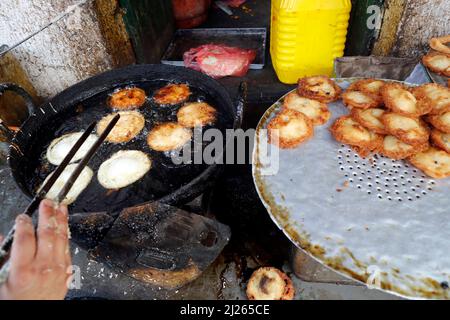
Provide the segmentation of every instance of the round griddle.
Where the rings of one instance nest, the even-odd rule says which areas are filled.
[[[52,140],[68,133],[83,131],[92,122],[114,112],[107,104],[108,97],[117,90],[133,86],[144,89],[148,98],[144,105],[136,110],[143,114],[146,120],[145,128],[136,138],[129,142],[120,144],[104,143],[88,165],[94,172],[94,177],[88,187],[71,206],[72,212],[94,212],[103,211],[114,212],[150,201],[158,201],[173,205],[185,203],[195,198],[213,183],[220,170],[219,166],[193,163],[176,165],[172,162],[171,154],[153,151],[146,143],[147,134],[155,125],[166,122],[177,121],[176,113],[184,103],[172,106],[162,106],[155,103],[152,99],[154,92],[170,83],[185,83],[189,85],[192,94],[188,101],[206,101],[217,110],[217,122],[202,129],[215,128],[223,132],[227,129],[231,129],[240,125],[242,101],[235,107],[225,89],[213,79],[195,71],[180,67],[161,65],[137,65],[107,72],[84,81],[69,88],[38,108],[33,108],[29,98],[27,102],[31,115],[16,134],[11,144],[9,160],[13,175],[21,190],[28,196],[33,196],[46,177],[56,168],[45,159],[45,153]],[[100,165],[119,150],[140,150],[149,155],[152,160],[152,169],[139,181],[127,187],[117,190],[107,190],[100,185],[96,176]],[[22,90],[13,85],[1,85],[0,90],[13,90],[26,97]],[[193,145],[192,152],[203,148]]]
[[[257,190],[272,219],[297,246],[325,265],[344,275],[377,288],[405,297],[450,299],[450,278],[450,179],[438,180],[432,179],[405,161],[397,161],[378,155],[363,159],[347,146],[336,141],[329,132],[329,128],[337,118],[349,112],[341,101],[328,105],[333,117],[326,125],[315,127],[315,134],[312,139],[293,150],[273,148],[279,155],[278,170],[277,161],[265,156],[267,135],[264,131],[269,121],[280,111],[284,96],[266,111],[257,128],[255,149],[253,155],[253,175]],[[337,79],[338,84],[344,89],[355,79]],[[275,173],[271,172],[270,168],[275,168]]]

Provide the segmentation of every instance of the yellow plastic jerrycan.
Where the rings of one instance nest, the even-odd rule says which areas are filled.
[[[271,44],[270,48],[273,66],[281,82],[291,84],[296,83],[299,78],[314,75],[332,75],[334,59],[343,56],[344,52],[351,7],[351,0],[272,0],[271,39]]]

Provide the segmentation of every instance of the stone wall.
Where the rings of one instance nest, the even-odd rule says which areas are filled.
[[[13,56],[18,60],[29,79],[36,89],[38,95],[45,98],[52,96],[75,83],[98,73],[109,69],[113,66],[112,59],[105,44],[92,0],[83,1],[77,0],[0,0],[0,45],[5,44],[10,46],[34,32],[66,10],[70,6],[82,2],[86,2],[71,15],[59,21],[12,51]]]
[[[385,11],[383,24],[379,39],[375,42],[373,53],[375,55],[407,57],[418,57],[429,50],[428,42],[430,38],[450,34],[450,1],[446,0],[385,0]]]

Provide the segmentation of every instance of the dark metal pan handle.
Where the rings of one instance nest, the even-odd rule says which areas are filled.
[[[12,83],[0,83],[0,97],[5,91],[10,91],[14,92],[19,95],[24,99],[26,106],[28,110],[29,116],[34,115],[36,110],[36,107],[30,94],[24,89],[20,86]],[[0,130],[8,140],[10,143],[13,138],[14,134],[4,123],[0,121]]]
[[[241,128],[243,119],[243,116],[247,100],[248,85],[247,82],[241,82],[239,87],[239,91],[238,96],[236,102],[236,114],[234,124],[234,129],[236,129]]]

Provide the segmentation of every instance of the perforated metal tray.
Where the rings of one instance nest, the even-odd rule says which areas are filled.
[[[337,142],[327,130],[337,118],[349,112],[341,101],[328,105],[333,116],[326,125],[315,128],[315,137],[294,150],[279,150],[279,172],[273,175],[264,175],[264,169],[272,163],[264,162],[260,153],[267,138],[263,130],[281,108],[283,98],[266,111],[257,128],[255,148],[253,154],[253,176],[259,194],[273,220],[296,245],[327,266],[344,275],[397,295],[412,298],[431,298],[450,299],[450,191],[450,179],[438,180],[431,179],[405,161],[396,161],[377,155],[367,159],[361,158],[348,147]],[[356,79],[337,79],[338,84],[345,88]]]

